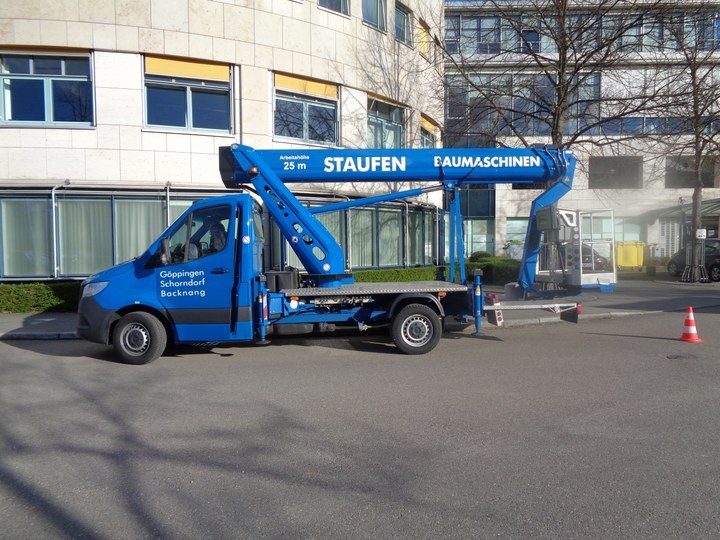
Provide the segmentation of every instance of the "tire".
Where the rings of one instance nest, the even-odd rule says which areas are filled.
[[[146,364],[158,358],[165,350],[167,343],[167,333],[162,323],[153,315],[143,312],[133,312],[122,317],[113,330],[113,344],[116,354],[126,363],[138,365]]]
[[[442,332],[442,326],[441,319],[435,311],[426,305],[418,304],[410,304],[403,308],[394,316],[391,329],[393,341],[403,353],[415,355],[424,354],[434,349],[440,340]]]
[[[678,266],[674,261],[670,261],[667,265],[667,269],[668,273],[672,276],[678,276],[679,274],[679,270]]]
[[[720,281],[720,265],[712,265],[708,270],[708,275],[711,281],[716,282]]]

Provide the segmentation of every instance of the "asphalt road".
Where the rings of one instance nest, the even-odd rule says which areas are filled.
[[[720,308],[695,311],[700,344],[680,342],[685,314],[673,313],[487,331],[482,337],[450,333],[431,354],[419,357],[401,355],[381,336],[371,343],[355,338],[317,338],[277,341],[266,347],[182,349],[145,367],[116,364],[107,348],[81,341],[0,342],[0,538],[480,538],[713,538],[720,532]]]

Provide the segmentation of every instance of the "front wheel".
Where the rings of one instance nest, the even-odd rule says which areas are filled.
[[[716,282],[720,281],[720,265],[715,265],[710,267],[708,271],[709,277],[711,281]]]
[[[164,351],[167,344],[167,335],[163,324],[153,315],[143,312],[134,312],[123,316],[117,324],[113,332],[113,343],[115,351],[122,360],[128,363],[139,365],[148,363],[159,357]]]
[[[667,266],[667,270],[670,275],[673,276],[678,276],[680,273],[678,265],[674,261],[670,261]]]
[[[440,318],[436,312],[428,306],[420,304],[411,304],[406,306],[397,313],[393,319],[392,328],[392,338],[397,347],[406,354],[424,354],[434,349],[440,339],[442,331],[442,326]]]

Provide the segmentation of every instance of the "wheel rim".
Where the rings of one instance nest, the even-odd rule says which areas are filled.
[[[421,347],[431,340],[433,334],[432,323],[426,318],[419,315],[414,315],[404,320],[402,327],[402,337],[404,342],[413,347]]]
[[[146,352],[150,345],[150,334],[148,330],[144,325],[137,323],[132,323],[123,330],[120,336],[121,343],[125,351],[129,354],[135,356],[139,356]]]

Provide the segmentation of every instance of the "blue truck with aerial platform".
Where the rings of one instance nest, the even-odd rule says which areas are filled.
[[[450,198],[450,276],[455,276],[455,263],[459,262],[460,282],[355,283],[352,273],[347,272],[343,249],[315,215],[412,197],[440,189],[455,195],[462,187],[503,183],[547,185],[546,189],[533,201],[517,288],[523,291],[533,290],[542,233],[535,218],[538,211],[551,207],[571,189],[576,159],[570,150],[544,147],[516,149],[478,148],[474,149],[322,150],[259,150],[236,144],[220,148],[220,171],[225,186],[237,192],[196,202],[137,258],[95,274],[83,282],[79,307],[78,334],[91,341],[112,345],[118,356],[128,363],[145,364],[161,355],[169,342],[195,344],[246,342],[265,344],[270,334],[291,334],[347,328],[388,327],[395,345],[406,354],[423,354],[433,349],[441,337],[445,318],[474,319],[477,332],[485,309],[480,276],[468,283],[465,275],[461,215],[458,195]],[[293,182],[411,182],[421,187],[307,209],[285,185]],[[265,216],[269,214],[302,263],[303,275],[294,269],[268,271],[265,267]]]

